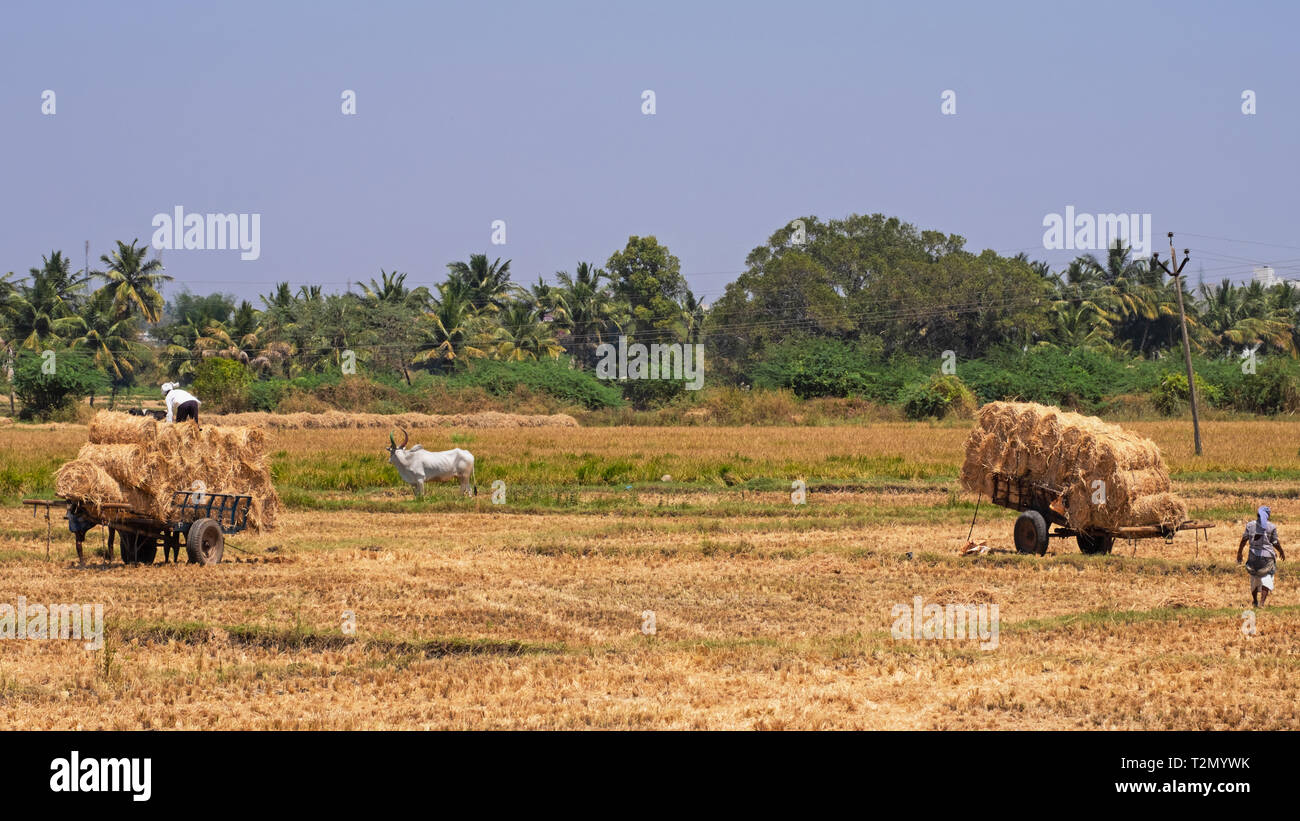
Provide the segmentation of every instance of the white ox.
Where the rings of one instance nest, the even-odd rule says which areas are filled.
[[[405,439],[399,447],[390,432],[389,459],[403,480],[414,487],[416,498],[423,497],[425,482],[455,478],[459,480],[464,495],[477,495],[474,483],[474,456],[468,451],[457,448],[440,452],[426,451],[418,444],[408,448],[409,434],[405,429],[399,427]]]

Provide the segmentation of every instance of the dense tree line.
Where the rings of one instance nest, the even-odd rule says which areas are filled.
[[[449,264],[444,282],[416,286],[405,273],[382,271],[357,290],[327,294],[320,286],[279,284],[253,301],[181,291],[165,303],[162,286],[171,279],[143,245],[119,242],[94,271],[74,271],[63,253],[54,251],[24,277],[0,276],[0,356],[10,383],[23,352],[75,351],[92,363],[114,394],[144,378],[189,381],[201,363],[212,358],[238,362],[253,380],[339,371],[352,356],[359,370],[397,375],[409,383],[415,372],[452,373],[479,359],[514,362],[568,358],[576,369],[592,370],[599,346],[624,334],[634,341],[707,343],[710,380],[744,384],[777,363],[798,369],[795,352],[805,342],[831,343],[873,361],[936,358],[949,351],[966,360],[1011,347],[1085,350],[1119,360],[1156,360],[1180,346],[1176,287],[1183,287],[1192,341],[1201,356],[1230,360],[1248,349],[1295,358],[1300,340],[1300,288],[1224,282],[1191,290],[1121,245],[1101,257],[1083,254],[1059,272],[1026,257],[967,252],[964,239],[877,214],[825,221],[808,216],[779,229],[747,257],[745,271],[706,309],[688,288],[678,259],[653,236],[633,236],[601,266],[587,261],[528,286],[515,282],[510,261],[479,254]],[[825,391],[854,392],[852,379]]]

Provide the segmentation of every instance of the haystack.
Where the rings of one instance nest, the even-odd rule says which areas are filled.
[[[62,465],[56,476],[55,489],[58,496],[81,500],[90,510],[92,514],[99,515],[101,506],[105,503],[122,503],[124,499],[120,484],[102,468],[93,462],[81,460],[74,460]]]
[[[993,473],[1029,480],[1061,490],[1069,524],[1075,528],[1108,528],[1157,524],[1174,527],[1187,519],[1187,504],[1172,493],[1170,479],[1158,447],[1149,440],[1097,419],[1033,403],[993,402],[981,407],[977,424],[966,441],[966,455],[959,479],[964,487],[989,497],[993,490]]]
[[[127,502],[137,511],[159,520],[173,519],[173,492],[201,488],[212,493],[248,494],[253,498],[247,523],[253,532],[274,529],[280,501],[274,489],[267,460],[265,434],[259,428],[206,426],[201,429],[192,422],[171,424],[120,413],[99,412],[89,424],[89,443],[83,446],[76,459],[61,467],[56,477],[56,492],[62,497],[81,500],[95,513],[104,501]]]

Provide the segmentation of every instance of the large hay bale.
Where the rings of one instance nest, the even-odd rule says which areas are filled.
[[[137,444],[97,444],[89,443],[81,447],[76,459],[96,464],[122,486],[140,488],[148,487],[156,470],[154,461],[148,454],[145,448]]]
[[[1170,493],[1171,481],[1157,446],[1149,440],[1097,419],[1034,403],[992,402],[981,408],[976,426],[967,439],[965,459],[959,477],[964,488],[991,497],[995,473],[1047,485],[1062,491],[1068,523],[1075,528],[1108,528],[1155,524],[1174,526],[1186,520],[1187,504]]]
[[[126,501],[143,514],[163,521],[172,518],[174,491],[201,489],[213,493],[247,494],[253,497],[247,524],[255,532],[274,528],[280,502],[271,480],[264,432],[257,428],[207,426],[201,429],[192,422],[169,424],[118,413],[100,412],[90,423],[90,443],[82,447],[77,459],[59,470],[64,484],[55,486],[59,495],[98,506],[104,501]],[[112,484],[112,496],[105,480]]]
[[[92,514],[99,515],[101,506],[105,503],[120,503],[124,501],[122,490],[117,481],[100,466],[92,461],[76,459],[66,463],[57,470],[55,481],[55,491],[61,497],[81,500],[89,509]]]
[[[1166,492],[1149,495],[1138,499],[1132,505],[1133,519],[1140,524],[1158,524],[1169,527],[1174,527],[1188,520],[1188,508],[1186,502],[1174,494]]]
[[[158,422],[152,417],[142,417],[113,412],[99,412],[88,424],[88,441],[93,444],[152,444],[157,436]]]

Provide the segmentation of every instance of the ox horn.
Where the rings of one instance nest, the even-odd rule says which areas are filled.
[[[404,437],[403,442],[401,446],[402,449],[405,449],[409,440],[409,434],[404,427],[398,426],[398,429],[402,432]]]
[[[390,445],[393,449],[397,449],[397,445],[396,445],[393,433],[390,431],[389,437],[390,441]]]

